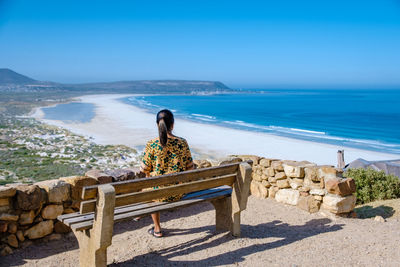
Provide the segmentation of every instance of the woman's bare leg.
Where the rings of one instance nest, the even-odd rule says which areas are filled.
[[[161,231],[160,220],[160,213],[158,212],[156,213],[152,213],[151,215],[154,225],[154,232],[159,232]]]

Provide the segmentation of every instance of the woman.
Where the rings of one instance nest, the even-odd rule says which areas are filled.
[[[171,111],[165,109],[158,112],[157,115],[156,120],[158,127],[159,137],[151,140],[147,144],[143,156],[143,160],[141,165],[141,169],[146,175],[146,177],[151,177],[193,169],[193,162],[188,144],[185,139],[173,135],[172,132],[174,125],[174,117]],[[155,237],[162,237],[163,235],[160,224],[160,213],[153,213],[151,216],[155,225],[148,232]],[[172,201],[179,200],[181,196],[172,196],[160,201]]]

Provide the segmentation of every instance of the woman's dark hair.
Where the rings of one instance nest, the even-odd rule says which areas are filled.
[[[159,135],[160,142],[162,146],[166,145],[168,140],[168,136],[167,134],[171,132],[174,122],[174,117],[171,111],[166,109],[165,109],[158,112],[157,115],[156,119],[158,127]]]

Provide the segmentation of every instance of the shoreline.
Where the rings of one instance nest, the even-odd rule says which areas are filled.
[[[349,163],[355,159],[362,158],[369,160],[386,160],[399,159],[400,155],[377,152],[347,147],[301,140],[278,136],[266,133],[248,131],[237,129],[233,129],[221,126],[194,122],[176,118],[174,133],[178,136],[184,137],[188,142],[195,157],[214,160],[234,154],[253,154],[265,157],[300,161],[305,160],[320,164],[336,165],[337,150],[345,149],[345,162]],[[144,94],[104,94],[102,95],[86,95],[73,99],[83,103],[90,103],[95,105],[95,116],[89,123],[66,123],[62,121],[44,119],[44,113],[41,108],[36,108],[30,116],[47,124],[65,128],[77,134],[92,137],[97,144],[122,144],[134,147],[139,150],[152,138],[158,136],[155,120],[155,115],[137,107],[124,103],[118,99],[130,96],[140,96]]]

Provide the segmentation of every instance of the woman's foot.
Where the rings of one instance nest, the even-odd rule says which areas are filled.
[[[149,234],[157,238],[159,238],[163,237],[163,233],[160,229],[160,231],[155,231],[155,228],[153,227],[149,229],[148,232]]]

